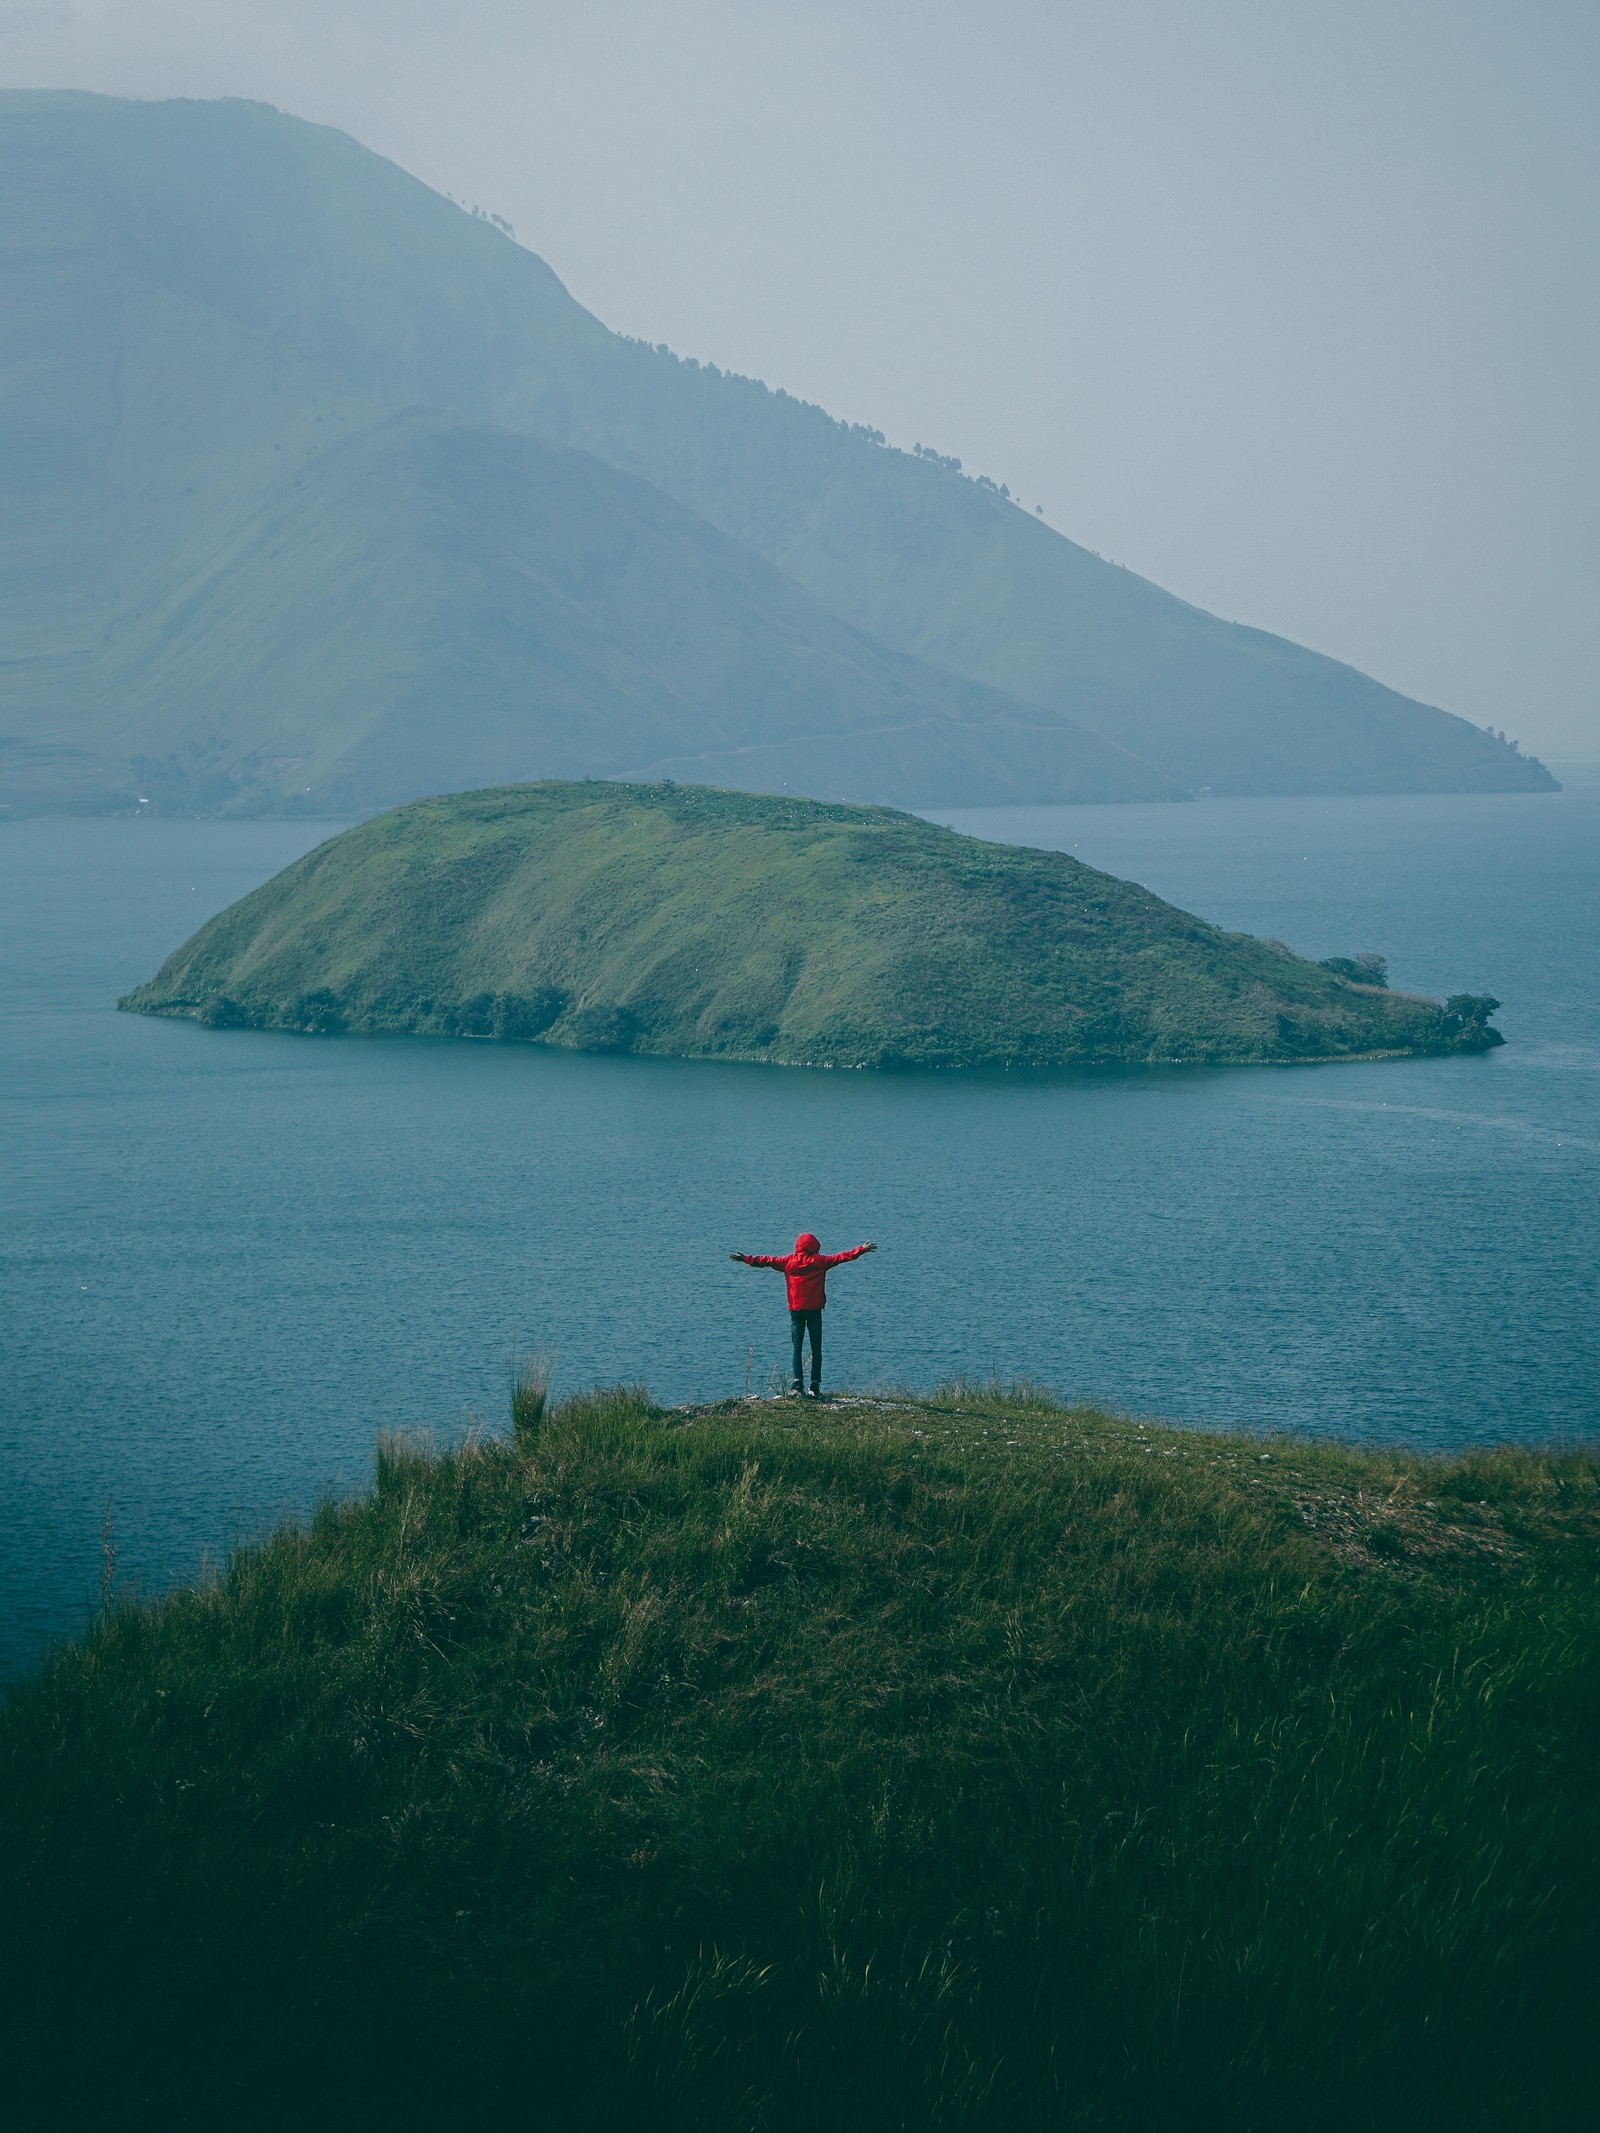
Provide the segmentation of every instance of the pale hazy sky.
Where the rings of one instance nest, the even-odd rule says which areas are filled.
[[[343,128],[439,188],[502,214],[608,324],[784,386],[906,444],[922,440],[1011,485],[1064,532],[1217,612],[1279,630],[1557,756],[1600,753],[1600,0],[981,0],[571,0],[0,0],[0,81],[141,95],[249,95]]]

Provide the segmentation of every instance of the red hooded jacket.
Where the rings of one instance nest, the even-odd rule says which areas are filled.
[[[779,1269],[786,1277],[788,1307],[792,1310],[811,1310],[824,1308],[826,1303],[825,1287],[827,1270],[862,1255],[868,1248],[865,1244],[835,1255],[821,1255],[818,1237],[810,1233],[802,1233],[796,1240],[793,1253],[785,1256],[734,1255],[749,1266]]]

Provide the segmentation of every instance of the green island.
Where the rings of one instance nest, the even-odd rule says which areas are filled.
[[[1502,1040],[1487,1020],[1497,1002],[1461,994],[1442,1004],[1358,980],[1380,957],[1326,968],[1271,942],[1224,931],[1062,853],[985,842],[895,811],[691,786],[543,782],[421,800],[362,823],[314,850],[207,923],[121,1006],[225,1027],[463,1036],[669,1056],[874,1068],[1295,1061],[1478,1050]]]
[[[1157,1426],[1058,1403],[1027,1385],[664,1410],[630,1387],[552,1400],[525,1375],[508,1434],[380,1444],[375,1487],[239,1549],[212,1576],[146,1605],[107,1591],[95,1622],[16,1690],[0,1723],[0,1916],[13,2125],[454,2126],[747,2130],[1204,2127],[1559,2132],[1585,2122],[1599,2074],[1600,1880],[1600,1457],[1487,1450],[1448,1459]]]

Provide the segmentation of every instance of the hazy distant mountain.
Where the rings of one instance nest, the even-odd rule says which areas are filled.
[[[766,389],[616,337],[574,303],[542,261],[343,136],[247,103],[144,103],[20,91],[0,97],[0,446],[9,499],[0,536],[0,795],[18,804],[108,804],[143,792],[167,806],[368,809],[421,790],[548,775],[671,776],[909,804],[1245,791],[1500,789],[1549,785],[1544,769],[1468,725],[1284,641],[1226,624],[1087,554],[988,489]]]
[[[869,792],[912,804],[1026,798],[1040,791],[1125,798],[1172,794],[1173,782],[1110,743],[878,644],[836,617],[780,571],[647,483],[582,454],[433,407],[397,408],[196,288],[243,239],[189,232],[174,255],[166,215],[61,140],[61,121],[141,108],[27,97],[10,102],[3,173],[0,452],[9,499],[0,559],[4,657],[0,796],[15,807],[122,805],[144,797],[165,808],[365,812],[422,792],[541,776],[682,777],[840,797]]]

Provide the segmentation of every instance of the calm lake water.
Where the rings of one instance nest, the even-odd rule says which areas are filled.
[[[1379,949],[1401,987],[1497,993],[1507,1047],[1485,1058],[1347,1066],[1060,1077],[883,1077],[595,1058],[438,1040],[308,1040],[117,1016],[113,1001],[206,917],[328,834],[328,825],[39,820],[0,827],[0,1492],[0,1678],[82,1620],[95,1588],[108,1497],[120,1572],[153,1587],[276,1514],[365,1479],[378,1428],[500,1422],[513,1343],[542,1345],[563,1384],[639,1378],[669,1401],[763,1387],[785,1354],[780,1281],[730,1264],[729,1249],[781,1250],[804,1225],[834,1248],[874,1236],[881,1254],[834,1276],[828,1322],[830,1382],[931,1384],[953,1374],[1028,1374],[1126,1410],[1429,1446],[1594,1435],[1600,1424],[1600,784],[1592,771],[1561,794],[986,811],[945,818],[974,833],[1062,847],[1229,926],[1278,936],[1311,955]]]

